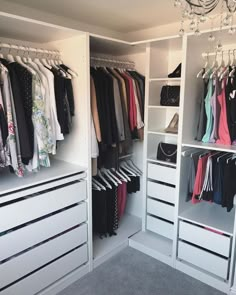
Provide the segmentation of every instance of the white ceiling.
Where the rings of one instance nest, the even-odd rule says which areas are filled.
[[[174,0],[9,0],[8,1],[23,5],[40,10],[88,24],[101,27],[122,33],[127,33],[174,22],[178,21],[180,18],[180,11],[173,6]]]

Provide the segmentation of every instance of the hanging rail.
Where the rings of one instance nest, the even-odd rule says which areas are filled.
[[[40,48],[35,48],[27,46],[12,44],[4,43],[0,43],[0,48],[8,48],[10,53],[11,49],[12,50],[22,51],[30,53],[31,52],[37,54],[37,53],[42,54],[53,55],[58,56],[62,55],[60,53],[60,51],[56,50],[51,50]]]
[[[223,54],[232,54],[236,52],[236,49],[226,49],[226,50],[211,52],[203,52],[202,55],[203,58],[213,56],[217,56],[215,55],[220,56]]]
[[[115,60],[117,59],[110,58],[92,57],[90,58],[92,66],[93,65],[101,65],[99,66],[106,65],[112,65],[120,67],[131,68],[132,70],[135,66],[135,63],[131,61]]]

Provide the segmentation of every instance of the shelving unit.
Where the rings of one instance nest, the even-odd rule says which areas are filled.
[[[156,82],[160,81],[170,82],[174,81],[172,82],[177,82],[177,81],[181,82],[181,78],[171,78],[165,77],[167,78],[150,78],[149,81],[152,82],[158,81]]]
[[[95,234],[93,234],[93,262],[92,260],[93,267],[96,267],[114,255],[128,245],[129,238],[138,232],[142,230],[142,208],[143,186],[142,176],[140,179],[140,191],[136,193],[127,196],[126,213],[122,218],[119,225],[119,228],[116,232],[118,235],[101,239]],[[145,67],[146,63],[145,46],[143,45],[133,47],[126,43],[121,43],[114,40],[108,40],[108,39],[90,36],[90,56],[94,56],[106,58],[112,57],[112,59],[130,61],[135,62],[135,69],[142,74],[145,75]],[[128,155],[121,156],[119,160],[131,159],[140,170],[143,171],[143,163],[142,159],[143,149],[143,142],[139,140],[133,142]]]
[[[161,130],[153,131],[155,130],[150,130],[149,129],[148,134],[153,134],[165,136],[172,137],[178,137],[178,134],[174,133],[170,133],[170,132],[168,133],[164,131],[166,130]]]
[[[163,262],[173,266],[174,263],[173,250],[175,210],[175,192],[176,194],[175,186],[176,184],[175,179],[176,169],[178,164],[161,161],[156,159],[158,144],[162,142],[177,144],[178,140],[178,134],[168,133],[164,131],[175,114],[179,112],[179,107],[164,106],[160,105],[160,98],[161,90],[164,85],[181,85],[182,78],[167,78],[168,73],[172,72],[179,64],[182,59],[182,38],[174,38],[169,40],[163,40],[155,42],[151,42],[147,49],[147,57],[148,63],[146,71],[146,77],[147,81],[146,90],[146,111],[145,116],[147,123],[145,130],[144,164],[146,168],[144,179],[144,187],[147,189],[144,191],[143,212],[143,231],[137,234],[130,239],[130,246],[142,251],[147,254]]]
[[[161,161],[156,159],[156,156],[152,156],[154,157],[148,157],[147,160],[149,162],[151,162],[163,165],[167,165],[168,164],[164,161]],[[175,163],[170,163],[169,161],[168,166],[176,167],[178,165]]]

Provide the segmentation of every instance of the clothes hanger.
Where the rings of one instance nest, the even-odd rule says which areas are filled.
[[[102,168],[101,170],[102,174],[103,172],[105,176],[117,187],[118,187],[118,183],[114,180],[114,178],[110,176],[105,168]]]
[[[96,190],[101,191],[101,188],[98,186],[93,182],[92,183],[92,188]]]
[[[100,182],[93,178],[92,181],[93,182],[103,190],[106,191],[105,185],[104,187]]]
[[[199,72],[197,75],[197,78],[201,77],[202,79],[202,75],[208,66],[209,64],[209,53],[207,52],[205,65],[204,66]]]
[[[229,77],[234,77],[234,75],[236,67],[236,58],[235,53],[236,49],[234,49],[233,52],[233,59],[231,63],[232,70],[231,71],[229,74]]]
[[[0,44],[0,58],[2,58],[3,60],[4,56],[2,52],[2,44]]]
[[[115,179],[115,182],[116,180],[118,184],[122,184],[123,183],[119,180],[121,179],[119,179],[108,169],[107,171],[109,175]]]
[[[136,170],[131,167],[129,166],[131,165],[127,165],[129,164],[125,161],[121,163],[123,164],[122,165],[133,172],[135,175],[136,176],[141,176],[139,172],[137,174]]]
[[[124,171],[119,168],[118,170],[127,180],[128,181],[129,181],[130,183],[131,179]]]
[[[208,76],[215,67],[218,67],[218,63],[217,58],[218,52],[216,51],[214,60],[212,65],[205,73],[202,78],[204,79],[208,77]]]
[[[52,67],[49,63],[47,59],[43,57],[43,58],[40,59],[40,60],[43,65],[44,66],[49,69],[52,69]],[[46,52],[46,50],[42,49],[37,50],[39,51],[39,53],[45,54]]]
[[[222,50],[221,57],[221,63],[216,66],[215,67],[211,75],[210,74],[210,79],[213,79],[215,76],[216,74],[218,77],[218,73],[223,66],[224,68],[225,63],[224,62],[223,56],[223,52]]]
[[[203,153],[199,155],[199,159],[200,159],[206,155],[210,153],[210,151],[207,151],[203,152]]]
[[[217,158],[217,162],[219,162],[220,159],[230,154],[232,154],[228,152],[222,155]]]
[[[220,77],[220,81],[224,79],[223,78],[227,76],[229,73],[229,68],[231,64],[231,54],[230,56],[231,50],[228,50],[228,61],[226,67],[226,69],[221,73]]]
[[[123,161],[120,165],[120,168],[125,170],[130,173],[130,177],[131,176],[137,177],[139,175],[136,175],[130,168],[129,170],[129,166],[128,168],[124,163]]]
[[[220,78],[223,72],[227,70],[225,63],[224,57],[224,53],[222,50],[222,54],[221,52],[222,56],[220,68],[217,73],[218,77],[219,78]]]
[[[110,169],[120,177],[122,181],[127,182],[127,180],[119,171],[114,168],[112,168]]]
[[[131,167],[132,168],[140,174],[141,177],[143,173],[136,165],[135,165],[131,159],[130,158],[127,162]]]
[[[103,176],[100,170],[98,170],[98,174],[97,174],[105,184],[108,188],[112,189],[112,187],[108,181],[107,183],[107,181]]]
[[[9,51],[7,55],[7,60],[10,62],[15,62],[13,55],[11,53],[12,48],[10,44],[7,44],[9,49]]]

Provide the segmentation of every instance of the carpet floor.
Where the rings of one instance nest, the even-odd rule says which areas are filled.
[[[72,285],[57,295],[223,295],[223,293],[204,284],[142,253],[133,249],[128,247],[118,254]]]

